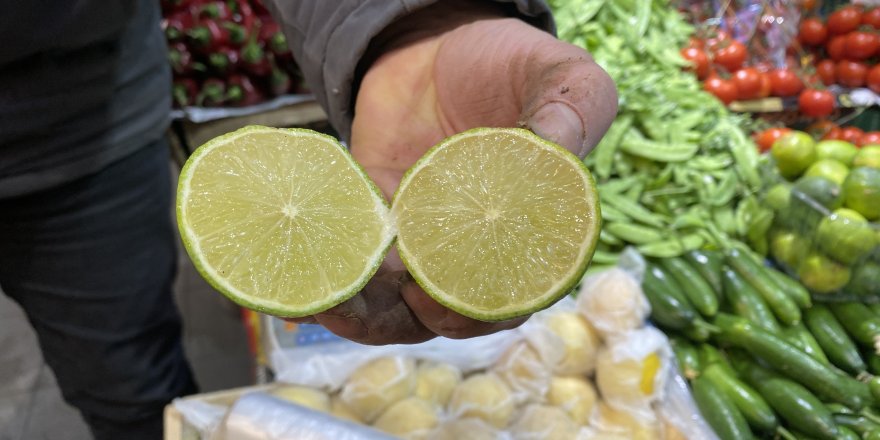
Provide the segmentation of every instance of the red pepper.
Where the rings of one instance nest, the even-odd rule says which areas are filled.
[[[181,108],[195,104],[198,93],[198,86],[195,80],[191,78],[181,77],[183,78],[175,78],[173,84],[172,89],[173,105],[178,108]]]
[[[220,1],[213,1],[208,3],[207,3],[200,6],[198,12],[198,17],[203,19],[226,20],[230,20],[234,14],[227,3]]]
[[[229,30],[218,22],[213,20],[202,20],[200,25],[189,29],[186,33],[193,46],[201,50],[212,51],[220,47],[228,45],[230,41]]]
[[[194,19],[191,13],[187,10],[179,10],[162,20],[162,25],[167,41],[178,41],[184,37],[186,31],[193,26]]]
[[[265,77],[271,72],[272,66],[262,47],[253,39],[241,49],[241,65],[246,71],[257,77]]]
[[[240,56],[238,50],[228,47],[222,47],[211,53],[207,57],[210,66],[219,73],[225,74],[234,70],[239,63]]]
[[[292,81],[289,74],[276,66],[273,66],[269,80],[270,90],[273,96],[280,96],[291,92]]]
[[[203,82],[200,93],[197,95],[196,104],[200,106],[211,107],[219,106],[224,103],[226,95],[226,87],[225,82],[217,78],[208,78]]]
[[[235,106],[248,106],[257,104],[265,100],[265,96],[253,83],[249,77],[239,74],[235,74],[230,76],[227,89],[226,100],[227,104]]]
[[[172,44],[168,51],[169,63],[171,64],[172,70],[176,75],[185,75],[193,72],[193,58],[189,50],[185,44],[179,42]]]
[[[246,0],[236,2],[236,10],[233,16],[233,21],[238,24],[242,25],[248,33],[252,32],[257,24],[258,19],[250,5]]]

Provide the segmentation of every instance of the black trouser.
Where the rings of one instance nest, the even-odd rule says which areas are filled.
[[[80,410],[97,439],[162,439],[162,408],[174,397],[195,392],[194,382],[183,352],[180,319],[171,293],[176,267],[175,237],[170,213],[171,199],[168,147],[163,139],[93,175],[50,190],[16,198],[0,199],[0,288],[22,306],[37,335],[46,361],[56,374],[64,399]]]

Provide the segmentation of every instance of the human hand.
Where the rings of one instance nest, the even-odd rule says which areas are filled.
[[[598,143],[616,115],[617,97],[614,83],[583,49],[558,40],[520,20],[499,17],[484,9],[468,16],[458,9],[458,15],[433,15],[447,20],[438,28],[416,28],[429,34],[407,39],[382,54],[366,72],[357,95],[351,142],[351,153],[390,201],[404,173],[431,147],[444,138],[474,127],[525,127],[583,157]],[[474,320],[447,309],[428,296],[408,275],[396,251],[392,249],[377,273],[361,293],[348,301],[306,320],[319,323],[340,336],[365,344],[418,343],[439,335],[454,338],[474,337],[516,327],[526,321],[528,317],[493,323]]]

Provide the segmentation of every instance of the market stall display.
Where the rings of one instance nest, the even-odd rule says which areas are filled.
[[[807,2],[737,1],[719,13],[714,2],[646,0],[552,0],[559,37],[587,49],[617,82],[620,111],[605,137],[584,162],[595,180],[602,220],[588,272],[568,298],[536,314],[522,328],[454,345],[446,340],[412,346],[369,349],[342,341],[280,350],[272,356],[278,381],[267,394],[327,414],[385,434],[406,438],[705,438],[738,439],[880,439],[880,134],[851,125],[850,117],[833,120],[845,106],[867,114],[866,106],[880,102],[859,96],[857,88],[873,94],[870,77],[880,44],[876,33],[880,9],[848,4],[834,10]],[[746,113],[735,103],[776,98],[779,111],[798,113],[786,127],[781,119]],[[506,317],[494,303],[479,310],[469,303],[459,312],[482,319]],[[455,275],[456,250],[431,264]],[[420,196],[467,182],[441,183],[438,177]],[[557,294],[566,294],[576,281],[553,274],[563,287]],[[422,223],[403,244],[433,231]],[[506,274],[491,273],[503,291]],[[518,312],[543,308],[528,304]],[[193,410],[179,401],[179,411]]]

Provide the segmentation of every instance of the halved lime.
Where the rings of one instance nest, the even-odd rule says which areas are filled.
[[[392,213],[398,228],[397,246],[403,260],[415,280],[438,302],[463,315],[485,321],[497,321],[527,314],[548,306],[569,292],[581,278],[590,262],[599,236],[600,222],[599,202],[593,178],[581,160],[566,150],[524,129],[498,128],[476,128],[447,138],[434,147],[405,174],[393,200]]]
[[[284,129],[250,126],[211,140],[193,153],[182,170],[177,193],[177,219],[184,245],[199,272],[218,290],[245,307],[279,316],[294,317],[310,315],[342,302],[357,293],[377,270],[394,238],[394,233],[387,203],[380,192],[343,146],[332,137],[304,129]]]

